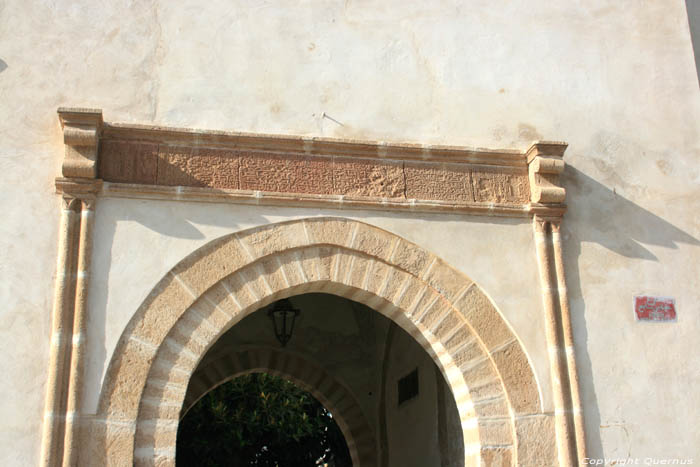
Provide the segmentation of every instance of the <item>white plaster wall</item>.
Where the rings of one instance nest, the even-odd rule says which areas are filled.
[[[545,342],[542,336],[544,325],[541,310],[541,297],[532,228],[527,220],[484,218],[467,219],[463,216],[408,214],[269,207],[102,198],[97,205],[93,266],[93,285],[89,299],[91,313],[88,325],[93,342],[105,343],[93,348],[88,369],[88,395],[85,408],[91,413],[95,410],[101,382],[120,335],[133,314],[154,286],[175,264],[207,242],[222,235],[263,224],[278,222],[291,218],[301,218],[325,215],[353,218],[388,230],[433,252],[467,274],[488,293],[522,341],[536,370],[546,407],[552,410]]]
[[[520,148],[539,137],[568,140],[566,181],[569,202],[564,243],[591,455],[600,456],[700,457],[700,436],[696,426],[700,364],[697,355],[700,243],[700,163],[700,96],[683,2],[630,3],[606,0],[580,2],[514,1],[503,4],[477,0],[447,2],[359,1],[274,3],[213,0],[209,2],[8,0],[0,4],[0,199],[3,218],[0,224],[0,353],[0,395],[0,464],[35,465],[38,457],[55,264],[58,203],[51,187],[63,149],[55,109],[60,105],[100,106],[109,120],[221,129]],[[111,260],[97,253],[94,295],[90,330],[110,329],[104,349],[93,349],[99,363],[113,345],[119,325],[160,276],[186,252],[228,230],[285,218],[286,213],[229,207],[230,218],[220,218],[209,207],[164,207],[136,201],[126,213],[124,201],[102,201],[98,207],[98,244],[110,246]],[[443,256],[469,232],[485,233],[481,223],[453,220],[420,230],[411,220],[371,213],[366,219],[424,245],[428,234],[440,238],[428,247]],[[679,313],[678,323],[650,325],[634,323],[631,298],[641,292],[675,297]],[[491,296],[505,284],[488,282],[502,274],[485,268],[509,263],[482,250],[478,256],[447,259],[479,282]],[[138,259],[151,269],[126,278],[131,259],[156,243],[165,254]],[[496,235],[531,244],[527,226],[498,226]],[[493,297],[516,329],[519,302]],[[511,266],[511,278],[528,282],[534,259],[523,257],[512,265],[530,264],[523,272]],[[539,325],[517,329],[532,357],[536,351],[528,342]],[[125,242],[140,230],[143,245]],[[497,250],[507,257],[511,244],[502,241]],[[169,212],[183,221],[173,231]],[[96,323],[109,310],[110,325]],[[92,383],[102,368],[92,364]]]
[[[388,448],[388,467],[417,467],[442,465],[438,434],[438,407],[437,386],[435,374],[435,365],[431,359],[410,335],[402,332],[396,332],[387,356],[388,362],[385,392],[385,411]],[[398,405],[398,381],[416,369],[418,370],[418,395]]]

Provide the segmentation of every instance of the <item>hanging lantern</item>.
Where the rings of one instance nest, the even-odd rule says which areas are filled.
[[[291,337],[293,330],[296,317],[299,315],[300,311],[294,308],[288,299],[283,299],[276,302],[268,312],[268,315],[272,321],[275,335],[282,347],[285,347]]]

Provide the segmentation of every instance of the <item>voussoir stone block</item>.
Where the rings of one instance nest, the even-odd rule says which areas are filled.
[[[247,284],[247,279],[240,272],[231,275],[222,281],[221,282],[222,287],[232,296],[231,299],[238,306],[243,310],[259,302],[259,297],[253,295],[251,289]]]
[[[172,381],[177,384],[188,385],[192,375],[192,372],[185,368],[178,367],[173,365],[169,362],[165,362],[157,359],[152,366],[149,374],[149,378],[155,378],[155,379]]]
[[[210,304],[214,305],[224,314],[231,318],[236,319],[241,309],[233,299],[231,295],[223,286],[221,282],[208,289],[200,301],[205,300]]]
[[[294,221],[279,224],[267,225],[236,234],[247,253],[251,255],[251,259],[255,259],[289,249],[297,248],[305,246],[309,243],[303,221]]]
[[[507,391],[509,399],[513,408],[516,413],[535,413],[540,411],[539,393],[536,382],[527,358],[522,349],[517,341],[514,341],[505,347],[493,353],[492,357],[496,364]]]
[[[503,388],[502,384],[500,380],[491,380],[491,381],[472,386],[470,386],[470,393],[473,401],[476,402],[486,399],[489,399],[499,397],[503,395]]]
[[[205,246],[174,267],[172,273],[182,280],[195,295],[201,294],[223,278],[243,267],[250,261],[245,251],[241,249],[239,242],[232,235],[216,240]]]
[[[509,447],[490,447],[481,450],[481,462],[484,467],[511,467],[513,464],[513,448]],[[552,465],[550,464],[541,464],[541,467],[547,465]],[[519,462],[518,465],[522,465]]]
[[[519,442],[517,452],[517,461],[518,465],[531,467],[540,466],[550,466],[558,465],[555,428],[555,416],[539,416],[516,418],[515,423],[516,436],[518,440],[527,440],[527,442]]]
[[[436,300],[428,302],[427,309],[420,311],[416,311],[415,316],[420,316],[419,324],[429,331],[434,335],[433,331],[446,317],[455,312],[450,303],[441,296],[437,296]]]
[[[141,319],[135,321],[132,335],[156,345],[160,344],[176,321],[187,308],[195,301],[195,297],[179,283],[172,274],[168,274],[154,289],[139,310],[142,314]]]
[[[483,400],[474,404],[474,408],[479,417],[506,417],[510,416],[509,407],[505,397],[496,397],[498,398]]]
[[[106,422],[95,422],[92,427],[93,432],[92,436],[97,440],[92,443],[93,448],[91,451],[90,463],[94,465],[102,465],[112,467],[123,467],[130,466],[134,448],[134,432],[135,426],[131,427],[122,424]]]
[[[372,262],[372,263],[364,279],[363,289],[375,295],[379,295],[382,291],[391,272],[391,267],[380,261],[376,260]]]
[[[462,324],[458,326],[453,334],[442,343],[451,355],[455,355],[457,350],[473,342],[477,341],[470,327],[461,320]]]
[[[374,261],[371,257],[354,252],[348,253],[349,259],[350,260],[343,262],[344,270],[339,271],[342,283],[357,289],[363,289],[365,281],[365,276],[373,265]]]
[[[313,248],[305,248],[297,251],[295,257],[299,267],[303,272],[304,276],[308,282],[316,282],[322,280],[330,280],[330,268],[321,269],[320,258],[320,249],[315,247]]]
[[[433,329],[431,331],[439,341],[441,341],[447,349],[449,345],[450,338],[461,330],[464,330],[467,337],[471,335],[466,324],[465,324],[464,319],[455,309],[451,307],[451,312]]]
[[[462,298],[455,303],[455,307],[462,312],[469,324],[476,333],[487,348],[491,349],[499,346],[514,338],[513,334],[500,314],[488,299],[478,287],[471,287],[463,296]]]
[[[143,400],[140,409],[140,417],[144,419],[165,419],[178,421],[180,415],[181,407],[175,404],[167,404],[158,399],[152,400]]]
[[[400,239],[394,250],[389,262],[395,265],[399,268],[417,277],[421,277],[424,272],[434,260],[435,256],[427,251],[418,247],[414,244],[403,239]]]
[[[509,445],[513,442],[512,435],[512,426],[509,418],[495,419],[491,419],[481,418],[479,424],[480,438],[483,445]]]
[[[134,339],[130,339],[125,343],[123,352],[114,365],[109,374],[113,374],[113,384],[111,393],[106,394],[106,400],[102,403],[106,404],[107,413],[119,420],[136,420],[140,400],[151,365],[155,358],[156,349]],[[111,382],[106,380],[105,386]]]
[[[433,264],[425,278],[426,282],[444,296],[448,300],[453,301],[458,297],[459,293],[472,284],[471,280],[465,276],[459,273],[453,268],[448,265],[442,260],[438,259]]]
[[[334,245],[344,247],[349,247],[351,243],[353,234],[359,223],[347,219],[337,218],[314,218],[312,219],[304,219],[304,223],[312,243],[321,244]]]
[[[397,237],[385,231],[365,224],[359,223],[352,244],[352,248],[370,256],[378,258],[386,262],[391,255]]]
[[[470,366],[475,361],[487,358],[486,352],[476,339],[470,341],[466,344],[461,346],[455,351],[451,353],[455,364],[460,368]]]

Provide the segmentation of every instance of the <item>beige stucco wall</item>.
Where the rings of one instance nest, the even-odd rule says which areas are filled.
[[[0,464],[35,465],[38,458],[55,265],[58,201],[51,188],[63,150],[55,109],[62,104],[101,107],[108,120],[207,128],[525,149],[537,137],[569,141],[565,179],[570,209],[565,221],[564,244],[590,451],[594,456],[700,457],[698,431],[693,429],[700,397],[692,388],[700,384],[700,362],[697,358],[700,242],[700,163],[700,99],[685,9],[681,1],[628,5],[607,0],[555,4],[538,0],[494,6],[492,2],[307,2],[288,5],[241,2],[46,2],[9,0],[0,7],[0,196],[4,221],[0,225],[0,353],[0,414]],[[320,211],[105,200],[99,202],[90,327],[92,341],[89,384],[95,386],[124,323],[157,279],[184,255],[208,240],[233,230],[285,218],[315,215]],[[424,245],[475,279],[492,298],[522,339],[531,358],[542,352],[536,343],[542,328],[521,306],[534,304],[517,285],[535,282],[531,229],[527,224],[434,215],[414,216],[345,212]],[[634,322],[631,298],[641,292],[675,297],[679,313],[678,323],[649,325]],[[547,401],[546,364],[534,361],[543,394]]]

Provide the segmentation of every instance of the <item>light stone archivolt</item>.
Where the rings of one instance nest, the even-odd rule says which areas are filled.
[[[344,436],[354,465],[368,466],[377,464],[377,444],[375,436],[358,402],[350,390],[320,367],[312,362],[299,356],[277,350],[264,348],[233,350],[209,362],[203,367],[197,369],[190,379],[187,394],[180,415],[180,420],[198,400],[216,387],[243,374],[261,372],[284,377],[310,393],[330,411]],[[141,410],[155,410],[160,403],[159,399],[142,401]],[[153,455],[150,448],[144,448],[143,454],[149,457]]]
[[[90,460],[102,465],[174,465],[177,425],[189,381],[201,358],[223,333],[247,315],[280,298],[308,292],[330,293],[363,303],[390,318],[412,335],[434,359],[452,390],[459,411],[465,446],[465,465],[556,465],[557,454],[553,413],[543,413],[537,385],[527,357],[514,333],[485,294],[467,277],[422,248],[395,235],[363,223],[340,218],[313,218],[263,226],[219,238],[189,255],[163,278],[131,319],[118,344],[107,371],[90,440]],[[361,455],[357,465],[364,465]]]

